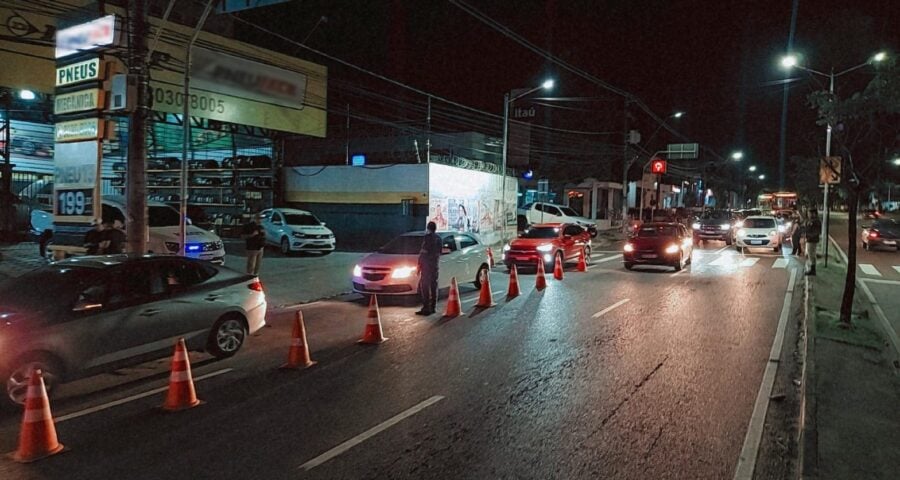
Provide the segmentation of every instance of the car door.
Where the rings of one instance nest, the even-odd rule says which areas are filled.
[[[455,239],[453,234],[441,234],[442,246],[442,253],[439,262],[439,267],[438,286],[441,288],[448,286],[452,277],[457,277],[458,284],[464,282],[459,275],[460,263],[460,253]]]
[[[692,254],[693,246],[692,236],[683,225],[678,225],[677,227],[679,235],[678,236],[678,240],[683,250],[684,254],[686,258],[690,258]]]
[[[109,283],[104,308],[117,313],[99,318],[94,324],[99,342],[98,354],[92,360],[90,366],[96,366],[126,361],[130,359],[172,347],[172,339],[177,333],[170,320],[177,313],[176,306],[170,302],[162,271],[158,267],[158,262],[150,261],[136,261],[113,269]]]
[[[207,332],[218,318],[226,311],[231,295],[223,288],[216,288],[206,283],[217,273],[214,267],[180,258],[173,258],[159,264],[165,278],[169,306],[173,313],[160,319],[166,324],[163,328],[174,335],[183,336],[191,347],[200,348],[205,343]]]
[[[478,270],[482,263],[486,262],[486,253],[477,241],[469,235],[461,234],[454,237],[457,243],[460,251],[458,281],[467,280],[474,280]]]
[[[580,250],[579,241],[579,237],[581,232],[581,228],[575,225],[565,225],[563,229],[561,241],[563,246],[564,256],[566,260],[577,258]]]
[[[284,219],[282,214],[278,211],[273,210],[268,221],[264,224],[264,229],[266,233],[267,242],[275,245],[279,245],[284,234]]]

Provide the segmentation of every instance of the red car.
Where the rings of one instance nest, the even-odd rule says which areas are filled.
[[[536,268],[539,260],[543,261],[547,270],[552,269],[557,257],[561,258],[562,263],[577,262],[583,251],[586,262],[590,262],[591,248],[591,237],[589,232],[579,225],[562,223],[534,224],[522,232],[518,238],[512,241],[503,248],[502,262],[509,268],[514,264],[519,268]]]
[[[691,263],[693,243],[692,235],[682,224],[657,222],[643,224],[624,246],[623,257],[625,269],[631,270],[635,264],[643,264],[672,266],[677,271],[681,270],[684,266]]]

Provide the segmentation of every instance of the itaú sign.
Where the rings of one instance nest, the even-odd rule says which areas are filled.
[[[83,24],[77,25],[57,31],[56,36],[55,58],[62,58],[83,51],[88,51],[101,47],[114,45],[117,41],[116,20],[115,15],[108,15]]]

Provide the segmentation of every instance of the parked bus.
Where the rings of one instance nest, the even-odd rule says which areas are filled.
[[[764,193],[759,195],[757,204],[759,209],[764,212],[770,212],[777,215],[779,212],[788,211],[794,212],[798,210],[798,195],[794,192],[780,191],[782,192]]]

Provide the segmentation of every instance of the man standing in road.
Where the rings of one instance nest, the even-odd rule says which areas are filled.
[[[258,275],[261,265],[265,243],[265,235],[262,227],[259,223],[261,219],[257,213],[250,222],[244,226],[242,235],[245,240],[245,246],[247,257],[246,273],[250,275]]]
[[[802,255],[801,238],[801,233],[802,229],[801,224],[801,219],[799,214],[795,214],[792,219],[790,234],[792,249],[791,255]]]
[[[805,226],[806,240],[806,253],[809,260],[809,268],[806,272],[806,275],[816,275],[816,259],[817,245],[820,239],[820,234],[822,227],[816,207],[811,207],[808,213],[808,219]]]
[[[432,221],[427,224],[427,232],[423,239],[422,245],[418,259],[417,270],[419,274],[419,284],[418,286],[423,305],[422,309],[416,312],[417,315],[430,315],[435,313],[437,296],[439,260],[442,249],[442,242],[440,236],[436,235],[437,224]]]

